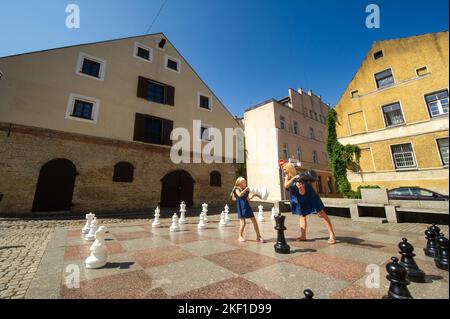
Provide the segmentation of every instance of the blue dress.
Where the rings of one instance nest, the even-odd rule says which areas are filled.
[[[237,196],[236,191],[235,189],[235,194],[237,205],[237,214],[239,219],[247,219],[255,217],[252,209],[250,205],[248,200],[249,192],[246,192],[244,196],[242,197]]]
[[[316,214],[320,212],[325,209],[325,207],[319,196],[310,184],[306,182],[305,187],[305,195],[301,195],[296,185],[292,184],[290,188],[290,198],[291,210],[294,215],[298,215],[305,216],[312,214]]]

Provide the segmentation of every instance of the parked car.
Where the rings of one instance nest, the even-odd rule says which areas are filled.
[[[389,190],[388,193],[389,199],[396,200],[422,200],[443,201],[449,201],[449,196],[438,193],[430,190],[417,187],[401,187],[395,189]]]

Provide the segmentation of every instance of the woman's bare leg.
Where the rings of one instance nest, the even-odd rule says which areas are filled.
[[[257,236],[257,241],[261,241],[264,239],[261,236],[258,223],[257,222],[255,217],[252,217],[251,219],[255,232]]]
[[[305,241],[306,239],[306,235],[307,221],[306,216],[301,216],[299,217],[300,227],[300,237],[296,239],[299,241]]]
[[[240,223],[239,236],[238,240],[243,242],[244,241],[245,241],[244,235],[244,231],[246,226],[246,220],[247,219],[243,218],[241,220],[240,218]]]
[[[322,220],[326,227],[328,231],[329,235],[330,239],[329,237],[328,243],[333,244],[337,243],[336,242],[336,237],[334,232],[333,227],[329,218],[327,214],[322,210],[319,214],[318,212],[318,217]]]

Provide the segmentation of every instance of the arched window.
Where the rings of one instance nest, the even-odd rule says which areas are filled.
[[[214,171],[210,173],[210,186],[217,187],[221,187],[221,176],[220,172],[216,171]]]
[[[120,162],[115,165],[114,169],[113,182],[131,183],[133,182],[134,174],[134,167],[131,163],[125,162]]]

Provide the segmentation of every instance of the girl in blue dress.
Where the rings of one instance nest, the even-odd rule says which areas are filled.
[[[309,183],[295,182],[298,177],[295,167],[292,163],[287,163],[282,167],[285,174],[285,180],[284,187],[290,191],[290,201],[292,214],[299,216],[300,226],[300,236],[297,241],[306,241],[307,216],[311,214],[316,214],[324,222],[329,234],[329,238],[328,243],[335,244],[336,240],[335,234],[330,219],[324,211],[325,207],[320,198],[313,188]]]
[[[249,193],[249,189],[246,181],[243,177],[239,177],[236,182],[231,194],[232,198],[236,200],[237,206],[237,214],[240,221],[240,225],[239,236],[238,240],[245,243],[244,232],[246,225],[246,219],[251,219],[254,229],[256,233],[258,242],[265,243],[264,239],[261,237],[258,224],[255,217],[252,209],[248,201],[252,199],[258,195]]]

